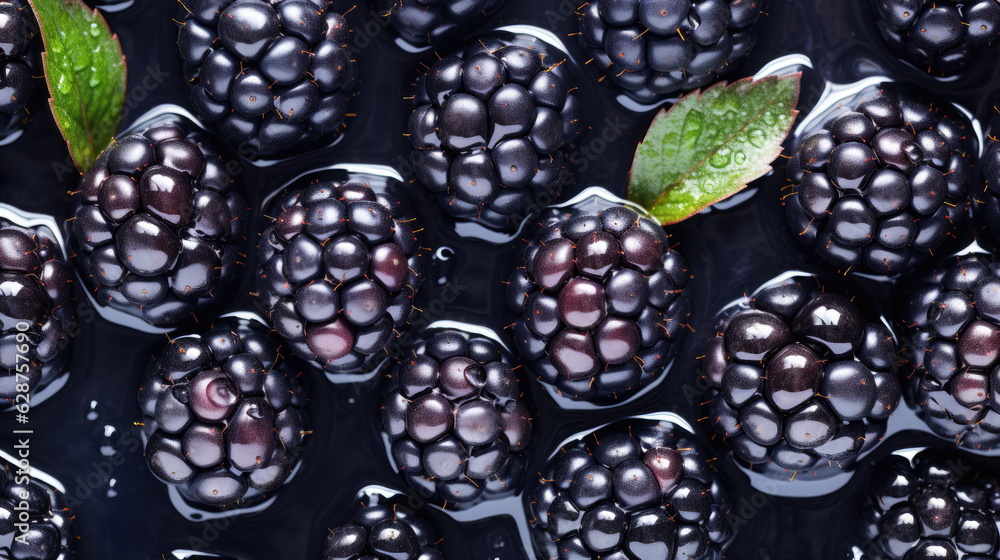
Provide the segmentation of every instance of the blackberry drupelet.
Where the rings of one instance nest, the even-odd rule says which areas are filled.
[[[1000,265],[989,255],[967,254],[946,261],[936,268],[909,279],[897,292],[899,307],[896,320],[910,341],[902,351],[913,373],[906,391],[919,414],[936,433],[963,446],[980,449],[990,449],[1000,443],[1000,405],[997,392],[1000,388],[1000,368],[997,363],[1000,346]]]
[[[190,86],[191,103],[199,116],[216,127],[244,155],[251,157],[274,154],[315,143],[324,135],[330,136],[344,123],[350,98],[357,84],[357,63],[348,47],[351,31],[342,15],[333,11],[333,3],[327,0],[195,0],[181,23],[177,42]]]
[[[257,501],[277,490],[287,479],[299,459],[308,420],[304,407],[307,399],[296,364],[284,360],[278,352],[277,342],[246,322],[226,322],[201,334],[174,338],[156,362],[156,368],[139,390],[139,403],[144,416],[143,435],[146,462],[152,473],[163,482],[176,488],[186,500],[208,506],[221,507]]]
[[[932,256],[967,221],[972,174],[969,157],[977,151],[974,133],[964,120],[955,120],[946,105],[933,104],[911,93],[904,93],[894,89],[886,89],[824,123],[822,128],[799,140],[786,169],[795,189],[782,196],[790,228],[801,244],[815,250],[821,259],[840,270],[884,275],[901,273]]]
[[[28,116],[26,108],[33,98],[37,85],[35,76],[41,76],[41,43],[40,34],[31,7],[26,0],[2,0],[0,4],[0,140],[20,130]]]
[[[670,246],[667,234],[657,223],[626,206],[612,206],[598,212],[550,208],[540,219],[540,228],[524,250],[522,259],[507,281],[507,299],[517,316],[512,332],[522,356],[530,360],[539,379],[569,398],[608,403],[624,399],[661,374],[672,356],[672,343],[686,323],[690,307],[683,290],[690,277],[685,260]]]
[[[690,91],[716,81],[718,77],[740,68],[757,40],[753,26],[764,9],[765,0],[592,0],[577,9],[579,36],[593,56],[593,63],[603,75],[635,100],[645,103],[654,102],[671,94]]]
[[[378,355],[411,315],[413,297],[422,280],[423,259],[419,254],[413,227],[390,196],[373,191],[371,184],[384,179],[358,175],[344,181],[322,181],[277,197],[269,214],[272,222],[262,233],[258,248],[257,303],[294,353],[305,359],[316,362],[328,372],[335,373],[359,369]]]
[[[867,540],[863,558],[870,560],[939,560],[964,558],[968,560],[994,558],[1000,542],[997,526],[1000,521],[1000,482],[994,473],[976,468],[971,458],[951,451],[924,449],[911,459],[898,455],[892,455],[876,464],[861,514],[864,535]]]
[[[395,464],[411,486],[424,498],[452,504],[461,504],[512,492],[518,488],[523,478],[526,460],[523,452],[531,439],[531,414],[521,398],[522,390],[508,358],[499,344],[488,338],[447,329],[434,334],[425,342],[404,353],[399,364],[392,368],[381,412],[383,428],[392,441],[391,452]]]
[[[891,330],[876,316],[845,295],[846,291],[829,289],[813,278],[795,277],[773,283],[756,292],[745,306],[722,323],[718,337],[709,342],[702,365],[711,390],[706,403],[708,419],[715,431],[727,438],[737,461],[753,465],[769,463],[786,470],[805,470],[835,462],[843,468],[859,455],[873,447],[885,433],[887,418],[894,412],[902,390],[893,370],[897,363],[897,343]]]
[[[55,490],[32,480],[30,476],[23,474],[16,465],[0,459],[0,542],[4,542],[4,558],[32,560],[68,560],[74,557],[71,547],[73,515],[66,506],[64,496]],[[26,518],[20,517],[23,513],[27,514]]]
[[[455,217],[477,221],[490,228],[509,229],[517,226],[543,192],[551,201],[558,193],[566,160],[563,148],[577,137],[581,130],[581,104],[567,82],[563,54],[546,54],[543,43],[518,36],[509,41],[488,37],[469,44],[462,53],[438,59],[416,82],[416,108],[409,117],[408,136],[414,148],[411,157],[418,180],[434,194],[445,211]]]
[[[381,11],[380,15],[386,19],[388,26],[392,28],[406,41],[417,46],[439,45],[453,41],[467,34],[471,28],[485,21],[488,16],[499,9],[503,0],[375,0],[376,7]]]
[[[666,560],[720,560],[724,549],[734,534],[729,517],[730,499],[718,476],[710,467],[704,450],[681,428],[669,422],[630,419],[579,437],[563,446],[547,464],[541,474],[539,484],[530,495],[527,507],[534,545],[539,558],[558,558],[624,560],[654,558]]]
[[[891,50],[920,69],[934,75],[947,76],[957,74],[966,68],[977,51],[1000,36],[1000,2],[993,0],[872,0],[879,17],[878,26],[887,44]]]
[[[9,406],[27,385],[29,395],[37,393],[63,373],[67,360],[67,348],[74,315],[71,286],[72,275],[56,239],[46,228],[25,228],[0,220],[0,405]]]
[[[363,506],[355,515],[352,522],[331,529],[325,539],[322,556],[322,560],[367,560],[372,559],[413,560],[443,560],[444,556],[437,548],[432,527],[426,520],[395,500],[382,498],[376,494],[369,494],[363,502]]]
[[[104,151],[96,164],[85,174],[74,198],[73,221],[69,223],[78,268],[99,305],[106,305],[141,317],[153,326],[170,327],[190,318],[193,312],[216,296],[214,292],[234,279],[246,222],[247,204],[236,189],[221,154],[198,132],[189,132],[179,123],[160,124],[116,140],[116,144]]]

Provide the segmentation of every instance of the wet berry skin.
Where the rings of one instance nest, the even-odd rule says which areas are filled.
[[[1000,542],[997,527],[997,507],[996,496],[998,480],[995,472],[971,457],[951,449],[927,448],[910,458],[893,454],[874,465],[861,514],[867,557],[897,560],[913,558],[994,558]]]
[[[691,91],[716,81],[718,77],[741,67],[756,42],[755,22],[766,9],[767,0],[710,0],[706,1],[664,0],[653,2],[642,0],[618,0],[583,4],[577,11],[578,35],[593,57],[593,63],[602,76],[640,103],[651,103],[679,92]]]
[[[975,136],[970,125],[946,104],[934,102],[913,91],[903,91],[889,83],[867,91],[816,128],[803,133],[785,170],[794,187],[789,195],[780,197],[791,233],[801,245],[814,251],[821,260],[842,273],[851,272],[897,276],[938,255],[949,240],[957,236],[967,224],[974,177],[968,153],[975,153]]]
[[[538,379],[567,397],[605,404],[625,399],[662,373],[672,356],[672,344],[686,324],[690,306],[683,291],[691,275],[683,258],[670,245],[667,235],[657,223],[625,206],[612,206],[598,212],[552,208],[541,215],[538,227],[526,231],[528,242],[507,282],[507,299],[517,318],[511,329],[521,354],[531,361]]]
[[[572,546],[575,558],[587,559],[610,558],[655,558],[667,560],[694,558],[720,558],[733,536],[729,492],[713,469],[704,449],[683,429],[667,421],[628,419],[575,438],[555,453],[540,473],[537,485],[524,500],[537,558],[560,558],[560,552]]]
[[[6,221],[0,221],[0,403],[4,406],[27,402],[28,398],[50,384],[65,371],[68,355],[67,348],[75,325],[74,314],[75,304],[72,300],[72,274],[55,237],[48,229],[40,227],[25,228]]]
[[[307,394],[301,380],[301,363],[284,359],[278,352],[279,342],[259,328],[246,321],[223,320],[205,332],[174,338],[157,359],[153,373],[145,380],[138,393],[138,401],[143,414],[144,453],[150,472],[163,482],[176,488],[188,502],[211,508],[253,503],[262,500],[281,487],[296,465],[304,448],[303,439],[308,429],[308,417],[305,408]]]
[[[205,3],[185,12],[178,28],[177,48],[183,60],[191,102],[198,116],[210,124],[247,158],[286,154],[296,148],[311,148],[323,139],[333,139],[347,118],[349,99],[354,95],[357,84],[358,66],[348,48],[351,31],[344,16],[334,11],[333,1],[278,0],[267,2],[260,0],[225,0]]]
[[[63,560],[73,557],[72,547],[75,538],[73,528],[73,513],[68,507],[68,499],[60,492],[37,481],[34,476],[26,476],[17,465],[0,459],[0,515],[5,521],[0,527],[0,536],[7,544],[7,557],[18,559],[47,560]],[[16,523],[25,523],[28,530]]]
[[[546,46],[539,40],[525,36],[500,37],[488,36],[469,43],[464,50],[436,60],[415,82],[414,108],[408,120],[407,135],[413,148],[409,156],[419,182],[433,194],[445,212],[457,218],[472,220],[492,229],[513,229],[530,213],[538,208],[537,199],[555,196],[565,178],[566,148],[580,134],[583,124],[580,102],[560,61],[565,55]]]
[[[506,351],[492,339],[455,330],[443,330],[430,335],[427,341],[403,352],[387,375],[388,381],[381,411],[382,425],[390,440],[392,457],[400,473],[423,498],[458,506],[507,494],[519,488],[524,476],[526,461],[525,452],[532,435],[532,417]]]
[[[709,342],[702,362],[705,379],[711,388],[706,405],[708,420],[714,430],[728,440],[735,460],[741,465],[763,465],[778,472],[817,469],[834,462],[841,468],[851,465],[859,455],[874,447],[885,433],[887,419],[895,410],[902,391],[894,369],[898,361],[896,339],[887,326],[846,288],[829,284],[821,286],[815,278],[795,277],[763,286],[742,306],[721,323],[718,336]]]
[[[896,322],[913,343],[904,348],[908,375],[907,396],[925,422],[940,436],[965,447],[988,450],[1000,443],[1000,409],[995,401],[997,386],[997,356],[1000,351],[1000,267],[989,254],[970,253],[948,259],[934,268],[908,279],[896,292]]]
[[[365,560],[379,558],[389,558],[401,560],[443,560],[444,556],[436,546],[437,541],[432,526],[425,518],[404,505],[400,497],[386,498],[374,493],[367,493],[362,500],[360,509],[350,522],[328,529],[322,549],[322,560]]]
[[[0,140],[22,130],[29,117],[30,106],[36,97],[35,90],[44,89],[44,84],[40,81],[42,69],[40,53],[42,46],[40,32],[30,6],[26,0],[0,0]]]
[[[195,311],[208,305],[234,277],[242,258],[240,245],[245,235],[247,204],[226,168],[228,163],[209,139],[178,119],[167,118],[137,133],[124,135],[102,153],[96,164],[85,174],[73,198],[74,218],[67,223],[79,272],[99,305],[106,305],[137,316],[156,327],[169,327],[193,320]]]
[[[978,205],[974,206],[974,210],[979,223],[984,223],[992,238],[985,240],[992,247],[1000,246],[1000,141],[994,139],[994,135],[987,135],[985,141],[985,148],[981,160],[981,166],[985,187],[985,191],[977,195]]]
[[[389,26],[397,32],[402,39],[417,46],[440,45],[456,40],[469,33],[471,28],[485,21],[487,17],[498,10],[503,4],[502,0],[447,0],[443,1],[425,0],[379,0],[374,3]]]
[[[386,179],[364,175],[353,175],[345,181],[318,181],[303,189],[284,192],[278,196],[264,219],[268,220],[258,245],[256,303],[294,354],[318,364],[329,373],[356,371],[384,353],[383,349],[405,324],[412,311],[412,299],[423,278],[423,257],[418,254],[412,221],[403,216],[397,202],[387,195],[372,189]]]

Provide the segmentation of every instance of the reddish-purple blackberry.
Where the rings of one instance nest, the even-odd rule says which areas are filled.
[[[490,498],[516,490],[522,481],[525,468],[524,450],[530,441],[532,419],[528,408],[521,399],[522,391],[507,357],[499,344],[488,338],[453,330],[434,333],[426,342],[407,351],[389,374],[389,382],[382,408],[382,425],[392,442],[391,453],[396,466],[411,486],[425,498],[447,503],[467,503],[483,497]]]
[[[707,462],[708,456],[683,428],[668,421],[631,419],[574,438],[562,447],[548,462],[526,504],[535,548],[539,558],[558,558],[623,560],[653,558],[668,560],[698,559],[720,560],[724,549],[733,536],[728,492]]]
[[[753,465],[769,463],[786,470],[809,470],[821,462],[837,462],[842,467],[875,445],[885,433],[886,421],[898,405],[901,389],[894,370],[897,363],[897,345],[893,334],[881,319],[841,292],[828,289],[813,278],[794,277],[769,284],[752,295],[739,311],[722,321],[718,337],[709,342],[703,361],[704,372],[711,389],[706,407],[710,424],[720,434],[727,438],[737,461]]]
[[[563,148],[580,134],[582,125],[581,105],[568,82],[562,53],[547,54],[550,49],[539,40],[525,36],[517,36],[512,39],[486,38],[470,43],[462,52],[438,60],[416,80],[416,107],[409,118],[408,136],[414,148],[411,157],[418,180],[435,195],[444,210],[452,216],[477,221],[488,227],[500,229],[517,227],[540,192],[545,190],[554,198],[563,179],[565,156]]]
[[[499,9],[503,0],[375,0],[375,4],[389,25],[406,41],[418,46],[442,44],[456,40],[469,33],[470,28],[484,22],[489,15]]]
[[[577,10],[579,34],[584,44],[593,54],[593,62],[605,78],[619,86],[626,94],[640,102],[653,102],[675,92],[690,91],[715,81],[720,76],[738,69],[755,44],[756,36],[753,25],[764,10],[765,0],[594,0],[581,5]]]
[[[946,239],[967,221],[972,174],[969,159],[977,142],[971,128],[945,105],[935,104],[894,87],[871,93],[858,104],[848,104],[822,123],[822,129],[800,137],[786,169],[794,186],[782,199],[792,232],[800,243],[815,250],[821,259],[839,270],[891,275],[904,272],[937,252]]]
[[[278,489],[287,479],[299,458],[308,421],[304,408],[307,398],[299,379],[301,372],[279,354],[277,343],[247,321],[228,321],[203,333],[174,338],[157,360],[155,372],[144,382],[139,392],[139,403],[144,416],[143,436],[146,462],[153,474],[166,484],[176,487],[184,498],[190,502],[219,507],[260,499]]]
[[[375,493],[369,493],[362,502],[362,507],[355,515],[352,522],[331,529],[324,540],[322,560],[366,560],[373,559],[414,560],[444,560],[442,553],[437,549],[433,529],[427,521],[394,499],[387,499]]]
[[[1000,37],[1000,2],[992,0],[872,0],[879,17],[878,26],[890,49],[919,69],[935,75],[946,76],[957,74],[967,66],[977,50]]]
[[[72,275],[57,241],[48,229],[40,227],[24,228],[0,219],[0,405],[15,404],[15,398],[22,395],[17,403],[26,403],[29,396],[48,385],[64,371],[73,316],[73,305],[70,300]]]
[[[271,222],[262,233],[258,248],[257,301],[275,329],[287,342],[294,353],[305,359],[316,362],[328,372],[337,373],[358,369],[378,354],[406,322],[412,310],[412,299],[422,280],[422,262],[410,220],[403,217],[397,203],[387,194],[373,191],[372,186],[386,179],[363,175],[355,175],[345,181],[319,181],[303,189],[284,193],[275,200],[269,213]]]
[[[518,316],[512,331],[522,356],[530,360],[539,379],[569,398],[604,403],[622,400],[662,373],[672,356],[671,343],[688,321],[689,302],[682,292],[691,275],[683,258],[669,246],[668,236],[657,223],[626,206],[612,206],[598,212],[557,208],[546,211],[540,219],[540,230],[532,235],[519,264],[507,281],[507,300]]]
[[[26,108],[31,101],[36,87],[36,76],[41,76],[41,43],[39,31],[31,8],[26,0],[2,0],[0,4],[0,141],[19,130],[28,116]]]
[[[947,261],[934,269],[908,280],[897,292],[899,307],[896,322],[905,332],[909,341],[903,352],[913,373],[906,391],[919,414],[937,434],[966,447],[990,449],[1000,443],[1000,406],[997,392],[1000,388],[1000,368],[996,365],[1000,350],[1000,265],[989,255],[967,254]]]
[[[995,473],[976,468],[970,457],[950,451],[926,449],[909,459],[900,455],[893,455],[876,464],[861,516],[864,534],[867,541],[862,558],[872,560],[945,560],[994,558],[1000,543],[1000,483]]]
[[[18,560],[68,560],[74,557],[71,547],[73,515],[66,506],[64,495],[32,478],[16,465],[0,459],[0,542],[3,542],[3,557]]]
[[[252,157],[271,154],[314,143],[323,135],[331,135],[344,123],[350,98],[357,84],[357,64],[348,46],[351,31],[344,17],[333,11],[333,1],[327,0],[195,0],[181,22],[177,43],[190,87],[191,103],[200,117],[213,124],[222,135]]]

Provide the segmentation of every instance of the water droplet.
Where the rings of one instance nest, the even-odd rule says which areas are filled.
[[[734,160],[736,164],[741,165],[745,163],[747,158],[745,152],[739,151],[734,154]]]
[[[730,164],[731,160],[731,151],[728,147],[723,147],[710,157],[710,164],[715,167],[720,168],[724,168]]]
[[[95,23],[91,23],[90,29],[89,31],[92,36],[97,37],[100,35],[100,30],[97,24]]]
[[[88,86],[92,88],[96,88],[97,87],[101,84],[101,80],[99,76],[95,73],[88,82]]]
[[[762,130],[758,129],[754,129],[750,131],[749,138],[749,142],[754,146],[758,148],[762,147],[765,143],[765,136]]]
[[[704,115],[699,111],[695,110],[691,110],[685,117],[682,128],[681,139],[683,144],[689,148],[694,147],[697,143],[702,134],[705,121]]]

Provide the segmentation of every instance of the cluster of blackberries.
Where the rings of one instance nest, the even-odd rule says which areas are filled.
[[[41,46],[37,25],[27,0],[2,0],[0,4],[0,140],[20,129],[23,122],[27,117],[26,106],[31,101],[37,82],[33,77],[41,74],[40,52]]]
[[[276,342],[244,322],[232,322],[200,334],[175,338],[157,360],[156,368],[139,390],[139,403],[144,416],[145,460],[154,475],[166,484],[175,486],[187,501],[217,507],[257,500],[279,488],[289,476],[298,459],[306,432],[307,418],[304,408],[307,398],[299,377],[301,372],[279,355]]]
[[[382,424],[392,442],[391,453],[397,467],[412,487],[425,498],[447,503],[467,503],[482,497],[489,498],[516,490],[524,476],[525,460],[523,453],[531,437],[531,414],[521,398],[522,388],[499,344],[490,339],[453,330],[435,333],[424,343],[410,349],[392,369],[382,409]]]
[[[332,529],[325,540],[321,560],[365,560],[374,559],[409,560],[444,560],[443,556],[436,546],[433,530],[427,521],[403,505],[382,498],[376,494],[371,494],[362,502],[363,508],[355,514],[352,522]]]
[[[0,405],[12,404],[26,383],[29,393],[34,393],[48,385],[64,371],[67,355],[67,347],[74,314],[71,299],[71,272],[65,261],[58,243],[48,230],[41,228],[26,228],[0,221]]]
[[[357,84],[357,64],[348,46],[351,31],[342,15],[333,11],[333,3],[327,0],[214,0],[194,2],[181,24],[177,43],[191,88],[191,102],[201,119],[214,123],[219,132],[235,145],[248,145],[254,156],[276,153],[300,145],[313,143],[322,135],[332,133],[342,125],[347,114],[348,101]]]
[[[676,92],[693,90],[717,80],[718,76],[739,69],[757,40],[753,25],[764,10],[764,0],[593,0],[583,4],[578,10],[579,36],[594,55],[593,61],[606,78],[624,90],[627,95],[641,102],[652,102]]]
[[[3,558],[11,558],[15,560],[67,560],[73,556],[70,546],[72,535],[72,514],[65,505],[63,495],[31,479],[30,475],[4,460],[0,460],[0,527],[0,542],[4,543],[2,550]],[[27,522],[21,517],[27,506]]]
[[[582,128],[580,103],[567,81],[562,61],[546,54],[543,43],[517,37],[513,41],[485,38],[472,43],[458,54],[441,58],[416,80],[416,107],[409,119],[408,136],[415,149],[411,156],[419,181],[435,195],[444,210],[453,216],[477,221],[491,228],[502,229],[516,227],[533,206],[540,190],[555,198],[563,177],[566,159],[563,148],[578,136]]]
[[[934,104],[912,93],[884,89],[847,112],[843,112],[798,142],[786,169],[795,191],[782,197],[790,227],[800,243],[815,250],[824,261],[842,271],[896,274],[909,270],[935,253],[952,233],[967,221],[972,177],[969,158],[976,143],[969,125],[950,116],[946,105]]]
[[[932,74],[943,76],[953,75],[966,68],[976,50],[1000,37],[1000,4],[994,0],[872,0],[879,15],[878,26],[890,49],[920,69]]]
[[[416,45],[439,45],[456,39],[467,33],[470,27],[482,22],[502,5],[502,0],[376,0],[375,2],[390,27],[397,31],[404,40]]]
[[[820,461],[838,461],[841,467],[875,445],[886,432],[886,421],[897,405],[902,390],[893,370],[897,362],[897,345],[893,334],[880,318],[863,312],[855,302],[839,293],[825,289],[813,278],[793,278],[764,287],[752,296],[748,306],[724,321],[719,336],[711,341],[703,359],[705,374],[712,389],[707,407],[708,419],[715,430],[727,438],[737,459],[754,465],[770,462],[783,469],[798,470],[813,468]]]
[[[367,359],[380,352],[410,316],[413,296],[422,280],[422,263],[412,226],[400,213],[397,203],[387,194],[373,191],[371,184],[385,179],[365,176],[356,176],[344,182],[319,181],[303,189],[284,193],[276,199],[269,213],[273,220],[263,232],[258,246],[257,301],[275,329],[285,340],[295,354],[318,363],[329,372],[342,372],[361,368]]]
[[[708,457],[683,429],[667,421],[631,420],[628,426],[612,426],[581,436],[563,447],[541,473],[539,486],[531,493],[527,506],[533,541],[539,558],[609,559],[718,560],[734,533],[729,519],[730,503],[728,493],[707,463]]]
[[[233,280],[243,238],[248,204],[235,189],[225,161],[210,143],[198,132],[187,132],[181,124],[157,124],[141,132],[122,137],[106,150],[83,178],[77,195],[70,229],[80,273],[99,303],[138,315],[154,326],[171,326],[189,318],[196,308],[216,295],[213,291]]]
[[[537,376],[567,397],[605,403],[623,399],[660,375],[672,356],[671,343],[686,324],[690,306],[682,291],[691,276],[681,255],[670,248],[667,234],[657,223],[626,206],[612,206],[598,212],[552,209],[542,216],[541,227],[524,250],[520,265],[510,276],[507,285],[507,301],[518,315],[512,331],[521,354],[532,362]]]

